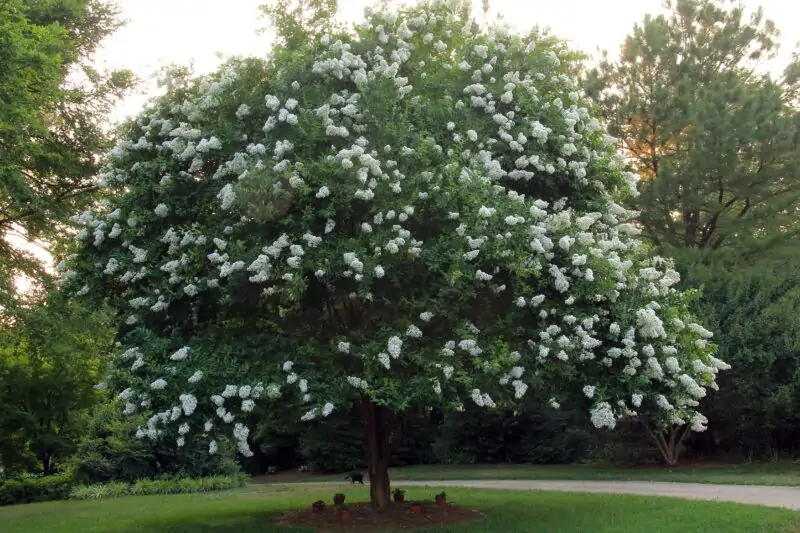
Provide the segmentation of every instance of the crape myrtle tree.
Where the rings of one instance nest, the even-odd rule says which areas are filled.
[[[723,363],[712,356],[711,332],[692,321],[687,295],[674,289],[679,277],[667,260],[649,257],[632,212],[618,203],[635,191],[635,180],[585,106],[570,73],[572,56],[560,41],[534,33],[519,36],[500,26],[479,32],[464,1],[434,1],[396,11],[365,11],[365,20],[349,31],[324,23],[276,46],[268,59],[233,59],[215,74],[178,83],[128,125],[101,178],[108,195],[103,208],[75,217],[83,249],[62,263],[62,283],[77,294],[107,299],[125,316],[107,385],[126,402],[125,411],[152,413],[139,437],[177,439],[179,446],[190,433],[205,435],[214,454],[217,434],[231,432],[242,454],[250,455],[247,420],[259,410],[296,409],[306,422],[357,406],[364,421],[372,501],[378,508],[389,504],[388,462],[399,441],[403,412],[426,406],[460,409],[466,401],[488,408],[520,400],[530,387],[553,391],[552,406],[570,383],[583,393],[595,427],[610,428],[642,407],[665,421],[703,431],[707,419],[695,409]]]

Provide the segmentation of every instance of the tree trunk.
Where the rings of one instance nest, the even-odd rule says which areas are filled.
[[[682,219],[685,226],[684,231],[684,246],[688,248],[694,248],[697,244],[697,234],[699,223],[699,213],[695,210],[685,210],[683,213]]]
[[[689,432],[689,428],[687,425],[681,426],[671,426],[666,432],[658,430],[654,432],[650,427],[645,417],[641,421],[651,439],[656,445],[665,463],[669,466],[676,466],[683,448],[683,443]]]
[[[372,505],[378,509],[385,509],[390,503],[390,481],[388,471],[390,459],[389,427],[390,423],[388,410],[384,407],[377,405],[370,400],[366,398],[363,403],[364,410],[368,460],[368,471],[370,487],[370,496]]]

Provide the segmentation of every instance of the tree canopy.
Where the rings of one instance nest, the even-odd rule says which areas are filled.
[[[8,472],[24,470],[52,473],[56,463],[64,461],[76,449],[78,440],[82,437],[89,410],[99,397],[94,387],[105,371],[104,355],[111,343],[112,329],[107,310],[89,310],[54,293],[37,307],[17,314],[13,325],[0,328],[0,465]]]
[[[7,0],[0,4],[0,164],[0,308],[8,310],[16,303],[15,277],[26,275],[37,281],[45,276],[42,266],[32,255],[6,239],[11,233],[30,243],[39,240],[52,241],[63,235],[68,217],[85,208],[96,185],[92,179],[97,170],[101,155],[111,147],[103,123],[114,101],[131,85],[132,77],[128,71],[103,72],[91,67],[91,58],[103,39],[115,31],[120,24],[115,5],[99,0],[53,0],[30,2],[23,0]]]
[[[519,35],[500,25],[481,32],[464,1],[430,1],[398,11],[366,11],[365,20],[350,30],[319,23],[277,46],[267,59],[234,59],[214,74],[179,83],[127,125],[101,176],[106,203],[75,218],[81,250],[61,264],[63,286],[72,292],[109,301],[125,317],[107,386],[119,394],[128,413],[148,412],[150,421],[138,431],[140,438],[173,438],[181,446],[189,433],[207,435],[210,453],[216,450],[215,434],[232,433],[242,454],[250,455],[248,417],[262,409],[296,409],[303,420],[324,419],[333,411],[359,407],[366,427],[373,503],[389,502],[388,458],[399,439],[397,420],[409,409],[433,406],[461,409],[465,401],[487,408],[519,401],[530,387],[552,391],[551,406],[558,408],[559,391],[570,384],[583,393],[595,427],[613,429],[619,419],[643,413],[659,428],[680,425],[702,432],[707,420],[696,408],[725,364],[713,356],[712,333],[696,322],[689,309],[694,293],[676,290],[679,274],[640,240],[635,214],[619,203],[635,193],[635,180],[590,112],[573,77],[575,56],[560,41],[534,32]]]

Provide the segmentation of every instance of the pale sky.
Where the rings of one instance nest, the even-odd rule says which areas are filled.
[[[266,55],[269,47],[269,35],[256,36],[256,30],[266,25],[266,21],[259,18],[258,6],[268,0],[118,0],[129,23],[109,39],[97,58],[100,64],[110,67],[131,69],[145,80],[161,66],[169,64],[186,64],[193,62],[198,73],[208,73],[221,63],[219,55]],[[635,23],[642,20],[645,14],[663,12],[662,0],[490,0],[490,18],[499,13],[514,26],[524,30],[536,25],[550,28],[552,33],[571,42],[573,47],[592,54],[599,47],[615,55],[620,45]],[[773,19],[782,31],[781,54],[771,70],[780,71],[788,61],[800,37],[800,3],[795,0],[745,0],[744,5],[753,9],[762,6],[767,17]],[[349,21],[359,20],[365,6],[374,4],[372,0],[339,0],[340,18]],[[119,119],[137,112],[148,97],[145,93],[128,97],[119,107],[114,118]],[[473,0],[476,12],[481,14],[481,0]],[[151,96],[155,88],[152,84],[146,89]]]

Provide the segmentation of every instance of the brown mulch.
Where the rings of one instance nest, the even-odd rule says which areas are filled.
[[[346,505],[351,515],[346,519],[341,519],[337,508],[328,504],[322,512],[315,512],[310,508],[283,514],[279,520],[280,524],[312,528],[318,531],[373,533],[449,525],[481,519],[486,516],[476,510],[447,505],[441,508],[432,503],[409,502],[401,503],[393,503],[387,508],[380,511],[376,510],[367,502],[359,502]],[[411,511],[411,505],[420,505],[422,509],[418,514]]]

